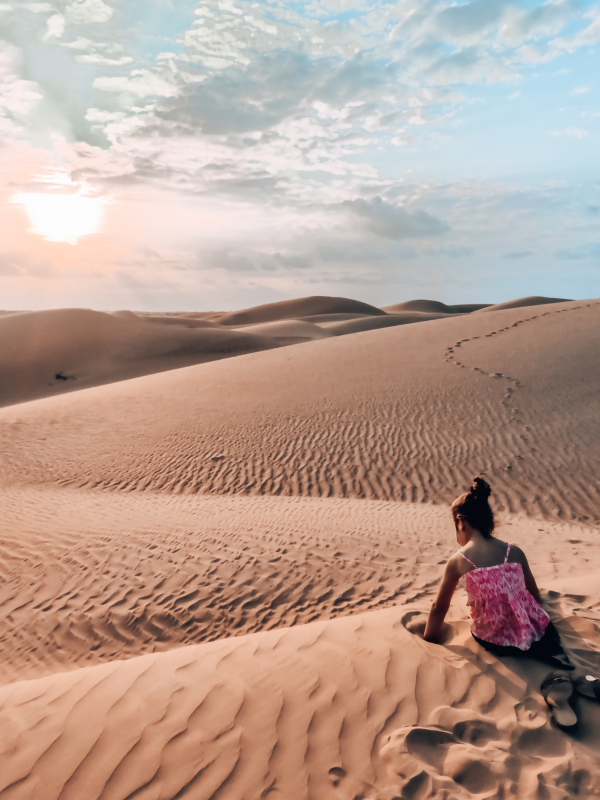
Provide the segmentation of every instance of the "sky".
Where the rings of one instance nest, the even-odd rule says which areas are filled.
[[[442,0],[310,0],[303,2],[228,0],[0,0],[0,309],[33,309],[80,306],[108,310],[225,310],[309,295],[347,296],[380,306],[422,297],[450,303],[495,303],[533,294],[578,299],[600,296],[600,5],[582,0],[474,0],[465,3]]]

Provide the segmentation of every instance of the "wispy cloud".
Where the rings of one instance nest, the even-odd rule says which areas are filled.
[[[556,137],[564,137],[580,139],[585,139],[589,138],[590,134],[589,130],[582,128],[577,128],[573,127],[562,130],[552,131],[551,130],[550,135]]]

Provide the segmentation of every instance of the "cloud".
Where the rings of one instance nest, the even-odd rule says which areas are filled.
[[[115,58],[111,58],[104,55],[91,53],[91,54],[75,55],[75,61],[80,64],[88,64],[100,66],[123,66],[132,63],[133,58],[129,56],[123,56]]]
[[[29,253],[17,251],[10,251],[0,254],[0,277],[20,277],[25,276],[39,278],[57,278],[58,272],[49,261],[45,260],[41,261],[35,259]]]
[[[555,257],[562,260],[580,260],[594,258],[600,258],[600,243],[589,243],[574,248],[558,249],[554,254]]]
[[[78,25],[99,24],[108,22],[115,15],[115,10],[101,0],[74,0],[65,6],[63,12],[66,19],[70,24]]]
[[[546,46],[539,47],[533,44],[524,45],[516,51],[517,58],[523,62],[533,64],[546,63],[566,54],[571,54],[584,47],[594,47],[600,40],[600,15],[591,10],[585,13],[584,17],[592,20],[589,24],[575,33],[567,36],[557,37],[549,41]]]
[[[61,14],[55,14],[47,19],[47,28],[42,41],[46,41],[54,39],[60,39],[66,30],[66,18]]]
[[[481,33],[487,30],[501,19],[508,4],[505,0],[472,0],[472,2],[459,5],[452,5],[444,9],[434,17],[431,27],[443,40],[457,42],[472,41],[474,37],[478,39]]]
[[[551,131],[550,135],[554,137],[564,137],[581,139],[585,139],[589,138],[590,134],[589,130],[581,128],[569,128],[564,130],[558,131]]]
[[[528,9],[521,9],[512,5],[507,5],[505,21],[500,27],[500,36],[506,43],[514,46],[528,39],[537,40],[541,38],[558,34],[567,23],[581,12],[581,4],[573,0],[546,0],[548,1]]]
[[[533,255],[533,251],[521,250],[515,251],[510,251],[503,254],[502,258],[511,260],[515,260],[529,257],[529,256]]]
[[[582,86],[576,88],[572,90],[571,94],[576,95],[581,95],[586,93],[589,92],[591,87],[587,86]]]
[[[117,92],[131,95],[137,99],[152,96],[170,97],[178,93],[179,87],[164,77],[151,70],[140,69],[132,71],[131,76],[98,77],[92,83],[93,88],[103,92]]]
[[[22,68],[22,61],[20,51],[16,47],[0,41],[0,134],[16,138],[25,138],[25,130],[31,119],[31,115],[37,105],[43,99],[38,86],[34,81],[22,79],[19,75]]]
[[[426,238],[443,234],[450,229],[446,223],[422,210],[411,212],[400,206],[396,206],[383,201],[381,197],[377,196],[370,200],[358,199],[351,201],[344,201],[343,206],[365,221],[367,229],[380,236],[396,240],[411,238]]]
[[[451,258],[464,258],[472,256],[474,253],[474,249],[466,246],[446,246],[446,247],[434,249],[429,249],[423,252],[424,254],[436,256],[443,256]]]
[[[507,59],[489,55],[479,47],[469,46],[450,55],[441,57],[426,70],[425,74],[432,84],[447,85],[485,81],[489,83],[515,80],[519,75]]]

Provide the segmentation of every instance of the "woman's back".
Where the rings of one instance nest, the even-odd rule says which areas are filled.
[[[470,607],[472,620],[471,629],[475,636],[487,642],[503,646],[513,646],[525,651],[543,634],[549,619],[546,613],[527,590],[522,565],[517,561],[509,561],[511,545],[507,544],[504,559],[501,563],[487,566],[478,566],[462,551],[458,551],[464,560],[473,567],[464,573],[463,580],[468,597],[467,603]],[[480,554],[493,559],[494,551],[490,548]],[[504,544],[496,541],[496,545]]]

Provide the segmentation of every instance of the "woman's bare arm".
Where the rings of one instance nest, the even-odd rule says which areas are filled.
[[[437,641],[454,592],[461,575],[456,557],[452,557],[447,563],[441,585],[439,589],[437,598],[434,602],[429,615],[424,635],[424,639],[433,642]]]

